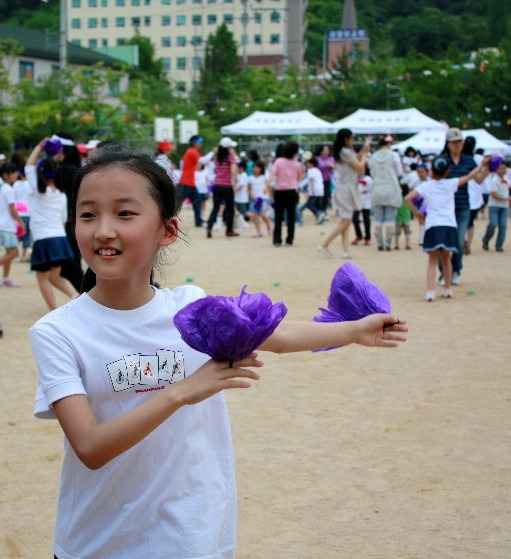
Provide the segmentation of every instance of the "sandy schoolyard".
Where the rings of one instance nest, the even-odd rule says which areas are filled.
[[[228,393],[236,456],[239,500],[238,559],[508,559],[511,555],[511,342],[511,244],[508,240],[505,253],[482,252],[480,237],[487,221],[478,220],[476,238],[454,299],[424,303],[426,257],[419,249],[415,229],[412,250],[378,254],[374,246],[352,248],[353,262],[389,294],[395,314],[409,322],[409,342],[394,351],[353,346],[322,353],[303,353],[281,356],[264,354],[263,378],[249,390]],[[0,319],[5,334],[0,341],[0,357],[5,369],[0,378],[0,416],[2,428],[0,462],[0,559],[40,559],[50,557],[63,438],[57,422],[37,420],[32,416],[36,374],[26,331],[46,310],[28,265],[16,261],[12,275],[24,284],[20,289],[0,288]],[[269,238],[253,239],[251,230],[232,240],[219,233],[208,241],[204,230],[191,227],[191,214],[185,209],[182,226],[188,229],[188,243],[178,242],[161,283],[166,287],[194,282],[210,294],[237,295],[245,283],[249,292],[265,291],[274,301],[284,300],[293,319],[311,319],[326,302],[332,276],[341,263],[341,246],[335,246],[336,258],[327,260],[315,250],[331,224],[316,226],[308,215],[292,248],[274,248]]]

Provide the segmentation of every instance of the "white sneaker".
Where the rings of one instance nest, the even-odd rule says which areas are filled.
[[[455,286],[459,286],[460,282],[460,277],[459,273],[455,272],[453,274],[451,283]]]
[[[326,248],[321,245],[318,245],[317,248],[318,251],[326,257],[328,258],[332,258],[333,256],[333,254]]]
[[[432,302],[435,300],[436,296],[436,295],[435,291],[427,291],[424,298],[426,302]]]
[[[444,288],[442,293],[442,297],[448,299],[453,298],[453,292],[451,288]]]
[[[444,276],[440,276],[439,280],[438,281],[439,285],[443,286],[445,285],[445,281],[443,277]]]

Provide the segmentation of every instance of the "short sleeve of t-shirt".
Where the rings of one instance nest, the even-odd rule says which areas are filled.
[[[342,148],[341,152],[340,153],[340,161],[344,163],[349,163],[355,160],[355,155],[354,151],[348,148]]]

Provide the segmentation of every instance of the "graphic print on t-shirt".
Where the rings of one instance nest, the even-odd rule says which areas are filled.
[[[156,354],[133,354],[125,355],[120,359],[108,364],[107,368],[114,391],[118,392],[132,388],[137,385],[150,386],[158,386],[163,382],[171,384],[179,381],[185,378],[184,356],[182,351],[176,351],[161,349],[156,351]]]

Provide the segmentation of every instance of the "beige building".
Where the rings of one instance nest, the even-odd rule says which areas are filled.
[[[242,64],[274,66],[278,71],[288,64],[302,66],[306,46],[304,36],[306,28],[305,12],[308,0],[67,0],[67,28],[69,41],[88,48],[114,47],[133,37],[137,29],[142,36],[149,37],[155,47],[156,57],[161,58],[170,78],[181,91],[189,90],[199,78],[207,38],[220,24],[225,23],[234,35]]]

